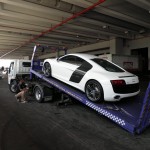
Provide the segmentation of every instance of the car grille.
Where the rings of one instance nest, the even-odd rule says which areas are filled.
[[[113,89],[115,93],[124,94],[137,92],[139,89],[139,83],[135,84],[131,84],[119,86],[113,85],[112,84],[113,88]]]

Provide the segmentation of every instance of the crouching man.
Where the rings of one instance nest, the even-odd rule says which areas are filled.
[[[15,95],[16,99],[17,99],[17,101],[24,103],[28,102],[27,101],[27,94],[29,89],[27,85],[26,85],[24,80],[22,78],[19,82],[18,86],[20,91],[19,93]]]

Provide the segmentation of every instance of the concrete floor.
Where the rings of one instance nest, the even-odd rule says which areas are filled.
[[[18,103],[14,97],[14,94],[9,91],[6,78],[5,79],[0,80],[0,150],[142,150],[150,150],[150,128],[148,128],[140,135],[133,135],[124,130],[117,125],[112,122],[108,119],[98,114],[94,111],[80,103],[76,102],[72,105],[60,107],[56,106],[56,102],[52,102],[38,103],[32,98],[28,103],[22,104],[23,103]],[[145,79],[143,86],[148,83]]]

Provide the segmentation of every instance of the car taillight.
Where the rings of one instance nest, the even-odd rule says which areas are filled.
[[[125,81],[123,80],[111,80],[111,84],[114,86],[121,86],[126,85]]]

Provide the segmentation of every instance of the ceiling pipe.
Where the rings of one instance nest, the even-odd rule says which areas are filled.
[[[28,41],[12,50],[8,52],[1,56],[0,55],[0,59],[9,54],[26,45],[33,42],[37,39],[50,32],[54,30],[58,27],[61,26],[66,23],[73,19],[74,19],[83,14],[93,9],[97,6],[104,2],[106,0],[99,0],[99,1],[95,3],[91,6],[87,8],[80,12],[76,13],[70,17],[64,20],[58,24],[51,28],[47,30],[42,32],[38,35]]]
[[[38,35],[26,42],[25,45],[29,43],[34,41],[40,37],[52,31],[58,27],[61,26],[66,23],[70,21],[71,20],[76,18],[84,13],[85,13],[90,10],[94,8],[98,5],[104,2],[106,0],[99,0],[98,2],[89,7],[78,13],[77,13],[70,17],[64,20],[60,23],[49,29],[45,31],[41,32],[42,33]]]

